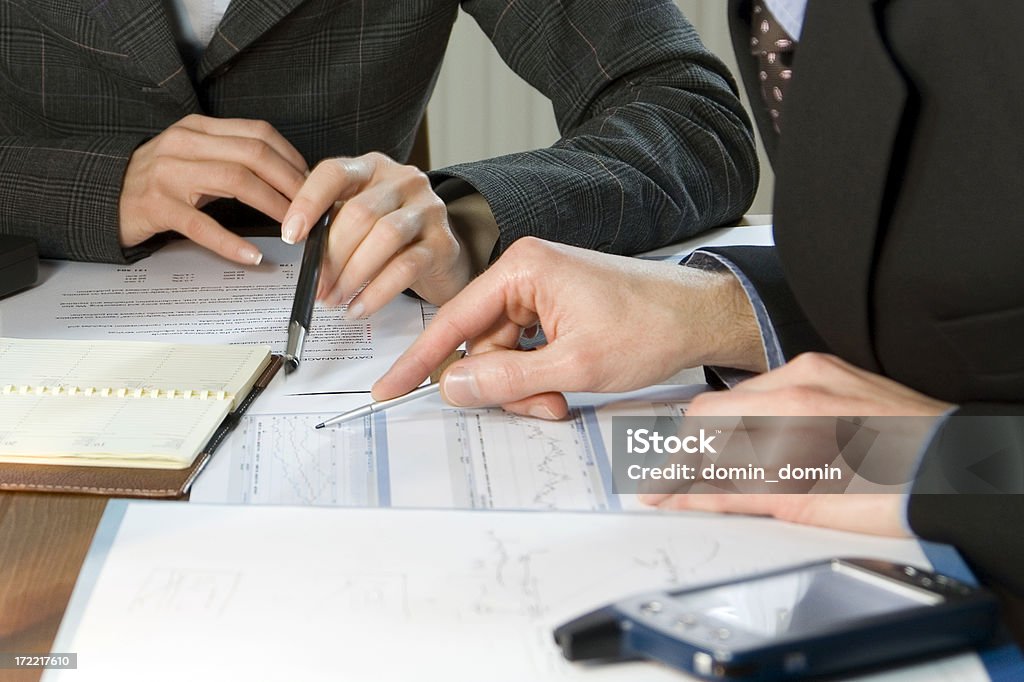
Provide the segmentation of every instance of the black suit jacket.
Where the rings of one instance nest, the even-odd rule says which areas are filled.
[[[755,284],[766,306],[787,358],[806,350],[830,351],[865,369],[883,374],[926,394],[960,405],[958,415],[1024,415],[1024,197],[1020,180],[1024,157],[1024,98],[1018,61],[1019,28],[1024,22],[1024,6],[1012,3],[921,0],[811,0],[793,60],[793,74],[782,108],[782,135],[776,138],[763,111],[755,114],[777,173],[774,207],[776,249],[734,249],[726,253]],[[986,578],[1024,594],[1024,495],[927,495],[924,482],[915,486],[908,515],[919,535],[956,544]],[[952,481],[961,490],[979,491],[994,488],[1024,493],[1024,419],[1018,417],[993,427],[990,448],[1002,459],[999,484],[985,489],[978,480]],[[754,59],[749,54],[749,0],[730,0],[734,44],[755,110],[761,102]],[[931,443],[925,462],[957,463],[966,454],[962,438],[937,438]]]

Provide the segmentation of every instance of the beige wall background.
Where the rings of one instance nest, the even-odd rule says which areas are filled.
[[[432,163],[436,167],[550,145],[559,137],[550,103],[512,72],[502,61],[475,22],[464,13],[460,13],[434,95],[429,106],[429,128]],[[728,30],[726,4],[723,0],[674,0],[686,16],[694,24],[708,48],[722,59],[736,75],[736,66]],[[762,169],[761,182],[751,213],[770,213],[773,178],[761,145],[758,141]],[[743,95],[745,106],[750,106]]]

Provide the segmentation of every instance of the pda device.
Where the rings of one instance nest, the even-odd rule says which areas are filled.
[[[708,680],[783,680],[835,674],[978,645],[991,637],[997,622],[997,602],[989,592],[942,574],[908,565],[861,558],[837,558],[677,591],[652,592],[625,598],[557,627],[553,634],[565,657],[572,661],[604,661],[653,659]]]

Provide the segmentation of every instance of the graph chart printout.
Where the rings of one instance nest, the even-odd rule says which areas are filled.
[[[638,506],[635,500],[623,500],[612,492],[609,454],[606,445],[612,410],[584,407],[573,408],[569,420],[551,422],[521,417],[498,409],[462,410],[446,407],[439,401],[402,412],[397,410],[334,428],[316,430],[313,426],[331,415],[319,413],[247,415],[196,485],[191,498],[196,501],[265,504],[606,511]],[[683,414],[680,404],[647,402],[630,410],[672,416]]]

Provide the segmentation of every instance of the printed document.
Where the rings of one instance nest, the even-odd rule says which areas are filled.
[[[51,261],[41,263],[41,285],[0,302],[0,334],[17,337],[189,343],[239,343],[270,346],[275,353],[284,351],[302,248],[286,244],[277,238],[253,238],[265,256],[260,266],[240,266],[184,240],[170,243],[152,256],[130,265]],[[288,394],[316,392],[367,390],[424,328],[424,311],[420,301],[401,295],[381,311],[367,320],[346,320],[343,308],[315,307],[310,333],[307,337],[301,370],[273,382],[272,390]]]

